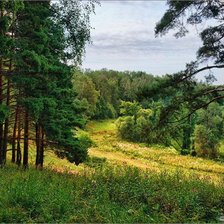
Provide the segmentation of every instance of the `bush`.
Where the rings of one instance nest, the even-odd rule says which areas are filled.
[[[181,149],[180,154],[182,155],[186,155],[190,154],[190,153],[188,149]]]
[[[69,161],[73,163],[73,162],[77,165],[78,165],[83,162],[88,158],[88,150],[94,143],[91,139],[87,133],[81,132],[82,133],[78,133],[77,137],[78,141],[78,145],[77,143],[76,147],[71,148],[69,152],[68,153],[67,157]]]
[[[159,138],[157,137],[159,136],[163,136],[164,138],[164,134],[163,130],[156,130],[153,128],[157,125],[158,117],[158,110],[145,109],[136,102],[127,102],[121,101],[121,113],[123,116],[118,119],[116,123],[117,125],[119,135],[124,139],[136,142],[142,142],[150,144],[156,144],[161,143]],[[163,144],[165,141],[166,136],[164,139],[163,137]]]
[[[216,158],[218,154],[218,146],[219,140],[218,136],[214,135],[213,130],[207,128],[203,125],[196,125],[195,130],[195,147],[197,154],[198,155],[204,157]]]
[[[197,114],[198,115],[198,119],[197,124],[194,131],[194,135],[195,147],[196,151],[199,156],[214,158],[218,157],[218,151],[219,143],[223,137],[223,120],[224,122],[223,115],[223,107],[221,106],[217,103],[211,103],[206,110],[204,109],[199,110]]]
[[[78,139],[80,144],[80,147],[84,150],[86,150],[95,144],[94,143],[93,141],[87,133],[82,133],[78,135]]]

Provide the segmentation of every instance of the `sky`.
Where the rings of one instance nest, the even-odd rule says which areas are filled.
[[[156,24],[163,15],[167,8],[166,1],[120,1],[113,1],[105,0],[96,6],[95,14],[91,16],[91,26],[93,27],[91,34],[92,43],[87,45],[86,50],[86,54],[84,58],[82,68],[96,70],[104,68],[122,71],[143,71],[155,75],[161,75],[174,73],[184,69],[186,64],[196,59],[196,54],[197,50],[202,44],[198,34],[205,24],[200,27],[189,27],[190,31],[185,37],[177,39],[173,36],[173,31],[162,37],[155,37],[154,29]],[[224,84],[224,74],[222,78],[222,71],[219,69],[214,72],[218,80],[215,84]],[[202,75],[197,78],[201,79]]]

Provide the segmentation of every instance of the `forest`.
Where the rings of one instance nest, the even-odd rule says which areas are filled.
[[[154,75],[144,71],[119,71],[115,69],[83,69],[82,64],[87,44],[91,44],[91,19],[95,12],[96,7],[100,7],[101,1],[92,1],[66,0],[50,1],[0,0],[0,7],[0,186],[0,222],[5,223],[39,222],[84,223],[155,223],[224,222],[224,101],[223,84],[218,84],[214,70],[223,71],[224,64],[224,5],[220,0],[202,1],[167,1],[167,8],[154,30],[156,38],[165,36],[169,31],[174,33],[175,38],[184,38],[189,32],[188,27],[202,24],[206,21],[212,21],[199,32],[202,45],[196,52],[196,60],[187,63],[184,69],[173,74]],[[197,75],[201,73],[206,74],[202,80]]]
[[[204,106],[191,114],[191,109],[190,105],[184,102],[177,111],[171,114],[167,113],[174,97],[169,93],[175,92],[177,96],[185,95],[188,90],[184,88],[177,90],[173,86],[158,94],[153,92],[153,88],[156,88],[168,78],[168,76],[158,77],[142,72],[123,72],[102,70],[100,71],[88,71],[83,73],[79,71],[75,72],[74,83],[78,98],[86,109],[85,116],[87,120],[117,119],[117,126],[120,137],[130,141],[151,144],[157,144],[174,147],[180,154],[185,155],[190,154],[193,156],[200,156],[214,159],[220,157],[219,147],[223,139],[223,100],[211,103],[205,107]],[[207,77],[206,82],[199,82],[195,79],[191,91],[198,91],[215,87],[211,84],[213,77]],[[210,101],[211,96],[198,96],[198,101]],[[152,92],[146,95],[145,92]]]

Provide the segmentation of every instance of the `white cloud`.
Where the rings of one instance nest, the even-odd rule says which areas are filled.
[[[92,25],[95,29],[92,32],[92,44],[87,47],[86,56],[82,66],[85,68],[98,69],[105,68],[119,70],[142,70],[157,75],[176,72],[185,68],[185,64],[195,59],[196,57],[196,52],[201,43],[197,31],[194,27],[191,27],[189,33],[186,37],[178,39],[172,36],[172,32],[165,36],[157,38],[155,38],[154,30],[156,22],[158,22],[166,10],[166,2],[162,1],[101,1],[101,7],[97,7],[96,14],[92,18]]]

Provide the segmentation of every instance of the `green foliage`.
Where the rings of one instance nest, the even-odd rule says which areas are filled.
[[[137,142],[157,143],[156,137],[157,133],[153,130],[156,124],[155,120],[157,115],[155,111],[153,111],[150,109],[143,109],[138,102],[126,102],[122,101],[121,104],[121,112],[124,116],[119,118],[117,121],[117,125],[118,131],[121,137],[125,139]]]
[[[143,173],[136,169],[121,167],[103,167],[87,174],[86,172],[73,175],[56,173],[46,170],[39,172],[32,169],[26,172],[19,170],[15,168],[7,167],[7,169],[1,169],[0,172],[1,177],[0,182],[1,186],[0,191],[0,222],[11,223],[30,222],[28,223],[36,222],[89,223],[137,223],[135,222],[147,223],[151,222],[156,223],[214,222],[218,222],[223,209],[224,191],[221,183],[217,185],[212,184],[205,180],[201,180],[196,176],[187,177],[179,172],[171,175],[165,172],[160,174],[150,173]]]
[[[194,25],[201,26],[199,34],[202,41],[202,45],[197,52],[197,60],[186,64],[186,69],[172,75],[168,75],[166,80],[164,80],[146,93],[160,95],[163,93],[168,94],[170,99],[170,103],[166,105],[164,111],[162,119],[165,121],[175,116],[179,118],[183,107],[189,111],[188,114],[193,115],[198,109],[205,108],[212,102],[217,102],[221,105],[223,105],[223,85],[217,86],[210,84],[216,80],[211,69],[218,68],[222,69],[224,60],[223,53],[223,43],[224,33],[223,16],[224,5],[217,1],[213,0],[209,2],[205,1],[168,1],[168,7],[160,21],[156,24],[155,31],[156,35],[163,35],[171,31],[178,31],[173,34],[178,38],[185,36],[189,31],[189,25]],[[198,123],[194,131],[194,122],[185,122],[192,125],[190,127],[183,127],[183,142],[182,149],[187,149],[190,153],[190,137],[195,132],[197,149],[200,156],[201,155],[215,157],[217,156],[217,145],[222,131],[216,126],[218,121],[220,126],[223,122],[215,114],[216,118],[209,121],[210,125],[206,124],[206,121],[195,121]],[[197,74],[207,72],[206,83],[202,83],[198,84],[195,77]],[[181,122],[185,119],[180,118],[177,126],[181,126]],[[208,61],[207,67],[203,62]]]
[[[117,122],[118,131],[121,137],[127,140],[138,142],[143,142],[149,144],[161,144],[167,146],[173,146],[171,141],[177,137],[176,129],[170,129],[169,125],[165,125],[161,126],[159,125],[161,113],[162,103],[160,102],[153,102],[147,104],[147,109],[144,109],[143,106],[136,102],[121,102],[121,114],[124,114],[125,116],[119,118]]]
[[[30,119],[40,126],[44,132],[47,144],[52,146],[58,155],[69,158],[68,160],[77,164],[84,161],[87,156],[87,143],[79,141],[79,139],[74,137],[73,131],[75,127],[83,127],[86,121],[82,113],[86,109],[76,96],[72,82],[73,73],[72,66],[68,66],[65,62],[66,59],[71,59],[71,56],[79,64],[86,42],[89,38],[89,21],[82,18],[83,12],[87,17],[92,10],[82,8],[82,4],[77,4],[73,2],[62,1],[58,3],[51,4],[47,1],[43,2],[39,1],[32,2],[28,1],[24,1],[24,6],[18,13],[17,23],[15,33],[16,38],[15,42],[16,50],[12,60],[15,61],[15,71],[16,75],[12,77],[13,83],[19,93],[17,103],[28,111]],[[74,24],[71,24],[72,20],[80,30],[87,33],[81,37],[75,30]],[[63,16],[62,11],[70,14],[70,19],[66,18],[67,14]],[[68,44],[71,43],[71,52],[68,52]],[[71,15],[72,12],[77,14]],[[75,45],[72,41],[76,41]]]
[[[218,157],[218,150],[219,144],[223,136],[223,126],[224,122],[223,115],[223,107],[216,103],[210,104],[206,110],[202,109],[198,111],[197,115],[191,115],[181,122],[176,122],[177,116],[169,117],[171,123],[165,123],[161,125],[161,102],[153,103],[147,105],[149,109],[143,109],[139,103],[135,102],[127,102],[121,101],[121,114],[124,115],[117,120],[117,126],[119,135],[124,139],[136,142],[144,142],[150,144],[161,144],[165,146],[172,146],[183,155],[187,155],[189,154],[214,158]],[[187,107],[182,107],[181,116],[188,113]]]
[[[94,145],[94,143],[88,134],[85,134],[83,133],[78,135],[78,139],[80,144],[80,146],[83,150],[87,150],[89,148]]]
[[[79,98],[83,101],[83,105],[85,105],[87,109],[86,115],[93,119],[100,119],[117,118],[120,112],[119,108],[121,100],[125,100],[134,101],[138,100],[138,92],[154,81],[153,76],[142,72],[121,72],[110,70],[103,69],[98,71],[86,71],[82,73],[81,71],[75,71],[73,82]]]
[[[95,85],[90,77],[84,74],[78,73],[78,71],[76,71],[73,79],[74,87],[75,91],[77,92],[77,96],[82,102],[86,107],[86,114],[88,117],[92,117],[93,116],[95,111],[96,111],[96,105],[99,95],[99,91],[97,91]]]
[[[9,116],[9,112],[10,112],[8,107],[5,105],[0,105],[0,123],[3,123],[7,116],[8,117]]]
[[[52,4],[52,9],[54,12],[54,18],[58,24],[60,24],[62,28],[65,35],[64,37],[65,45],[64,60],[69,59],[73,61],[73,63],[78,64],[82,61],[82,57],[85,51],[85,46],[90,40],[90,28],[91,30],[90,21],[90,16],[94,11],[96,1],[91,1],[93,0],[83,2],[74,0],[61,0]]]
[[[137,116],[137,113],[140,111],[141,107],[139,104],[140,103],[134,102],[135,103],[129,102],[121,101],[120,109],[120,113],[121,115],[130,116]]]
[[[201,109],[198,113],[198,121],[194,132],[195,148],[198,154],[198,155],[211,157],[212,158],[216,158],[218,155],[218,148],[220,141],[223,137],[223,127],[224,121],[222,112],[223,108],[223,107],[219,106],[218,103],[213,103],[209,105],[207,109]]]
[[[95,113],[93,117],[95,119],[102,119],[113,118],[117,117],[117,114],[114,108],[110,103],[105,101],[106,100],[101,97],[100,97],[96,104],[96,108]]]

